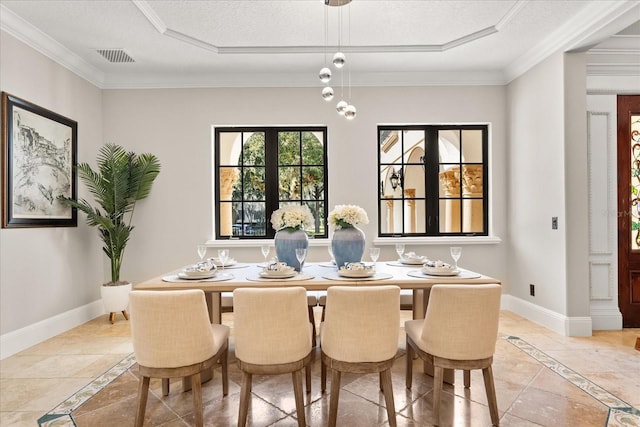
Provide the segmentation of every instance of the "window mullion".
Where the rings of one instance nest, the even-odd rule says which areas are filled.
[[[279,175],[278,152],[278,131],[275,129],[265,129],[265,173],[266,223],[267,237],[273,237],[275,233],[271,226],[270,218],[272,213],[279,208]]]
[[[426,222],[427,235],[439,235],[439,165],[438,142],[438,132],[436,128],[430,127],[425,127],[425,136],[426,140],[425,147],[426,152],[425,156],[426,206],[427,218],[425,218]]]

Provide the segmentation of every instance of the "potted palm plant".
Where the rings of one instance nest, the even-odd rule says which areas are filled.
[[[99,151],[97,158],[98,170],[93,170],[89,164],[81,163],[77,165],[78,176],[88,189],[99,206],[94,207],[84,199],[76,200],[60,196],[59,201],[86,213],[88,225],[97,227],[104,245],[103,250],[110,260],[111,280],[101,286],[101,295],[106,311],[110,313],[109,318],[113,324],[116,312],[122,312],[127,320],[128,293],[131,289],[131,283],[120,280],[120,272],[126,245],[134,228],[131,224],[136,203],[149,195],[154,181],[160,171],[160,163],[155,155],[147,153],[139,155],[133,152],[128,152],[121,146],[114,144],[105,144]]]

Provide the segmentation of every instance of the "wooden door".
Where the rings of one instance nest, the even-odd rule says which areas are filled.
[[[617,139],[618,201],[618,292],[619,306],[623,319],[623,327],[640,327],[640,95],[631,95],[625,96],[619,95],[617,101]]]

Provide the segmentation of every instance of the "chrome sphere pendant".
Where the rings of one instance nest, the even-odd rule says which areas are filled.
[[[348,105],[346,101],[342,100],[337,103],[336,109],[338,113],[338,114],[343,115],[345,114],[345,111]]]
[[[343,67],[345,65],[346,59],[345,55],[341,52],[337,52],[334,56],[333,59],[333,63],[335,67],[339,69]]]
[[[328,83],[331,79],[332,74],[330,69],[326,67],[325,67],[321,69],[319,73],[319,79],[324,83]]]
[[[323,88],[321,94],[322,94],[322,98],[326,101],[330,101],[333,99],[334,95],[334,91],[332,87],[328,86]]]

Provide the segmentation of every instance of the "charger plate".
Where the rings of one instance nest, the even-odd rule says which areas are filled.
[[[388,273],[376,273],[375,275],[367,277],[354,277],[352,278],[348,277],[340,276],[337,271],[329,273],[323,275],[323,278],[330,280],[341,281],[369,281],[384,280],[389,279],[393,277],[393,275]]]
[[[162,277],[162,281],[167,282],[184,283],[207,282],[211,282],[224,281],[229,280],[234,278],[234,275],[218,271],[216,275],[210,278],[202,279],[182,279],[176,274],[169,275]]]
[[[262,277],[258,275],[247,276],[246,279],[250,281],[269,282],[279,282],[298,281],[309,280],[314,278],[315,276],[310,274],[300,273],[291,277],[285,278],[270,278]]]
[[[480,274],[472,272],[465,270],[459,269],[459,273],[455,275],[446,275],[448,276],[440,275],[432,275],[422,272],[422,270],[412,270],[407,272],[407,275],[417,278],[433,279],[436,278],[445,282],[452,279],[456,280],[461,278],[465,279],[469,279],[480,278],[481,276]]]
[[[409,267],[414,268],[417,266],[415,265],[420,265],[422,264],[406,264],[399,261],[389,261],[385,263],[388,265],[398,267]]]

